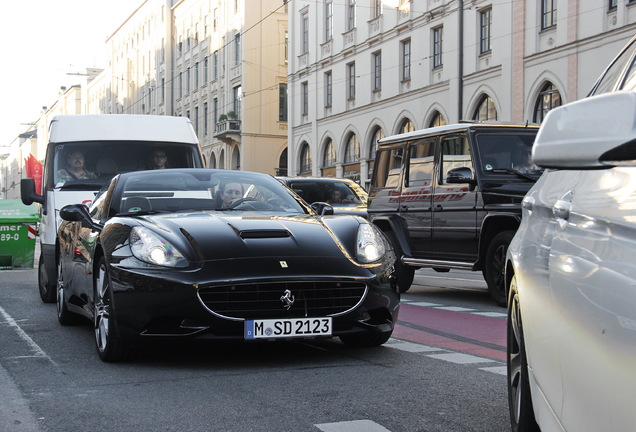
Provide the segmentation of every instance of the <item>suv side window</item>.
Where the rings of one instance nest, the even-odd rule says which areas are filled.
[[[409,160],[408,183],[408,187],[427,186],[431,186],[433,175],[433,166],[435,150],[435,140],[430,140],[426,141],[423,140],[416,142],[409,147]]]
[[[449,171],[458,168],[470,168],[472,171],[472,163],[469,142],[467,136],[455,136],[457,137],[444,138],[442,142],[441,167],[440,171],[439,184],[445,184]]]
[[[399,187],[400,176],[403,163],[403,148],[393,148],[390,149],[379,151],[376,156],[372,186],[374,188],[394,188]]]

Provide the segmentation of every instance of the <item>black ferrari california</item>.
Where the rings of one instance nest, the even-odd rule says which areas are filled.
[[[64,206],[59,213],[63,221],[59,228],[59,278],[57,286],[57,319],[65,326],[84,316],[93,322],[98,354],[102,360],[112,362],[127,359],[134,347],[151,340],[194,338],[260,340],[339,337],[345,345],[378,346],[390,339],[398,314],[399,299],[393,267],[395,256],[385,236],[366,220],[356,216],[335,216],[327,203],[316,203],[311,207],[272,176],[252,172],[203,169],[170,169],[165,170],[133,172],[117,175],[89,208],[81,204]]]

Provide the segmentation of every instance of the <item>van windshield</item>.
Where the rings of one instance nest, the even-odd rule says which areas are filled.
[[[109,181],[117,174],[133,171],[168,168],[202,168],[202,163],[197,145],[178,143],[110,142],[101,141],[99,142],[89,142],[58,144],[54,149],[52,169],[47,175],[47,182],[54,188],[75,188],[98,189]]]

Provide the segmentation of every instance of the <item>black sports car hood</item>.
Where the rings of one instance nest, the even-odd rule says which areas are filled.
[[[190,261],[204,261],[237,258],[294,256],[329,257],[343,257],[343,249],[350,256],[354,253],[357,227],[364,220],[351,216],[320,217],[307,215],[254,216],[250,217],[202,212],[182,214],[156,215],[143,217],[144,225],[152,229],[186,254]]]

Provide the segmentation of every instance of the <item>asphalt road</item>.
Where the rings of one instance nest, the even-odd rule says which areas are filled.
[[[505,311],[489,300],[481,275],[467,272],[436,273],[428,270],[418,271],[415,286],[403,296],[399,323],[392,339],[381,348],[347,349],[337,340],[305,342],[170,345],[148,350],[129,363],[103,364],[96,355],[90,324],[63,328],[57,323],[54,304],[42,304],[37,293],[36,270],[8,270],[0,273],[0,431],[226,431],[401,432],[424,431],[509,431],[505,370]]]

